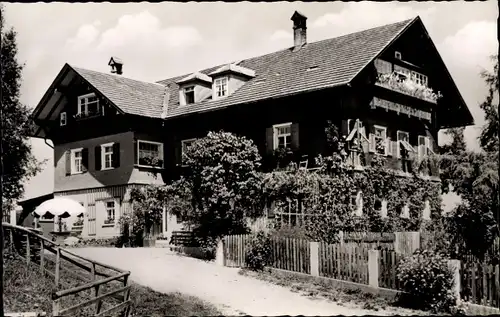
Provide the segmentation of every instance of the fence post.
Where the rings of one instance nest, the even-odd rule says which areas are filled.
[[[44,272],[44,241],[42,238],[40,241],[40,267],[41,273],[45,275]]]
[[[310,242],[310,271],[312,276],[319,276],[319,243],[317,242]]]
[[[369,250],[368,253],[368,274],[369,284],[370,286],[378,288],[379,286],[379,261],[380,251],[378,250]]]
[[[394,249],[397,254],[409,255],[413,254],[416,250],[420,248],[420,232],[395,232]]]
[[[344,238],[344,233],[343,231],[339,231],[338,235],[339,237],[339,242],[342,247],[344,245],[344,241],[345,237]]]
[[[53,299],[52,308],[52,315],[55,317],[59,316],[60,306],[60,302],[59,304],[60,299],[59,298],[57,299]]]
[[[56,251],[56,255],[55,272],[55,285],[57,289],[59,285],[60,265],[60,252],[61,252],[59,247],[57,247]]]
[[[224,249],[224,241],[225,237],[223,238],[218,240],[217,244],[216,255],[216,264],[219,266],[225,266]]]
[[[124,295],[124,302],[126,302],[129,300],[130,296],[130,289],[126,291]],[[128,317],[129,315],[130,308],[130,304],[126,306],[124,313],[124,317]],[[128,279],[129,275],[127,275],[124,277],[124,281],[123,285],[124,287],[128,286]]]
[[[448,260],[448,266],[452,272],[453,276],[453,292],[455,295],[457,299],[457,304],[459,303],[460,299],[460,292],[461,288],[460,273],[461,261],[459,260]]]
[[[14,239],[13,229],[9,229],[10,233],[11,246],[9,247],[11,247],[11,251],[14,253],[15,252],[15,248]]]
[[[26,259],[28,266],[30,263],[30,256],[31,258],[30,251],[30,246],[29,235],[30,234],[26,233]]]

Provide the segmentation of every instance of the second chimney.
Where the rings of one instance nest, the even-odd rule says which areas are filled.
[[[115,73],[118,75],[122,75],[122,71],[123,63],[121,59],[116,57],[111,57],[110,61],[108,62],[108,66],[111,66],[111,73]]]
[[[307,17],[297,11],[295,11],[291,18],[293,22],[294,38],[294,46],[296,49],[301,47],[305,44],[307,43],[307,31],[306,23]]]

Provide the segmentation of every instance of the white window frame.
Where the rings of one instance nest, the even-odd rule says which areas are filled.
[[[79,148],[75,149],[71,149],[71,173],[72,175],[77,174],[82,174],[83,172],[83,148]],[[76,153],[80,153],[81,154],[79,159],[80,163],[80,171],[77,171],[76,160]]]
[[[101,144],[101,170],[109,170],[114,168],[113,165],[113,158],[114,152],[113,154],[114,149],[113,148],[114,142],[110,142],[112,143]],[[110,155],[111,157],[110,163],[111,161],[111,165],[110,167],[106,167],[106,155]],[[105,150],[106,147],[111,147],[111,153],[106,153]]]
[[[432,153],[434,153],[432,149],[431,142],[431,140],[429,136],[419,135],[418,138],[418,154],[419,158],[425,157],[429,151]],[[421,140],[423,139],[424,140],[423,145],[421,141]]]
[[[181,162],[182,166],[187,166],[184,164],[182,164],[182,158],[183,158],[188,146],[192,143],[198,139],[195,138],[189,138],[191,139],[187,139],[181,140]]]
[[[81,102],[85,100],[88,98],[92,97],[96,97],[97,110],[100,111],[101,111],[99,101],[99,97],[98,99],[95,93],[90,93],[84,95],[78,96],[78,101],[77,114],[82,117],[81,106],[84,105],[84,111],[83,115],[86,116],[88,116],[88,107],[89,103],[88,102],[84,103]]]
[[[164,166],[164,162],[163,151],[164,153],[163,147],[163,143],[151,141],[141,140],[137,140],[137,162],[136,162],[139,167],[146,167],[163,168]],[[140,153],[140,143],[145,143],[157,145],[159,146],[159,158],[157,158],[162,160],[162,165],[161,167],[148,165],[142,165],[139,163]]]
[[[67,113],[65,112],[61,112],[60,115],[60,126],[66,126],[67,124]]]
[[[195,97],[195,86],[190,86],[183,88],[184,98],[184,100],[186,105],[190,104],[194,104],[196,102]],[[193,101],[192,103],[188,103],[187,100],[187,93],[191,93],[192,92],[193,94]]]
[[[116,223],[116,216],[117,204],[118,206],[116,199],[109,199],[103,201],[104,205],[104,208],[106,212],[106,216],[105,221],[109,219],[109,213],[112,209],[112,215],[113,223]],[[113,207],[111,208],[109,208],[107,204],[112,202],[113,203]],[[108,223],[106,224],[111,224],[109,223]]]
[[[388,143],[387,131],[387,127],[379,125],[374,125],[373,127],[374,131],[371,138],[370,143],[370,151],[376,154],[377,155],[382,155],[387,156],[389,148]],[[384,146],[385,150],[383,154],[377,152],[376,143],[377,145],[376,138],[376,133],[375,133],[377,129],[380,129],[384,131],[384,137],[383,139],[385,144]]]
[[[214,99],[217,99],[227,97],[229,93],[229,77],[227,76],[223,76],[225,77],[220,77],[214,80]],[[219,86],[222,87],[226,86],[225,87],[225,94],[221,96],[218,95],[219,91],[218,88]],[[219,83],[224,80],[225,80],[225,85],[220,85]]]
[[[401,144],[404,142],[406,143],[405,145],[410,148],[411,151],[415,152],[415,150],[413,147],[409,142],[410,136],[409,132],[400,130],[398,130],[397,133],[397,157],[400,158],[401,158],[400,149]],[[408,141],[404,141],[400,139],[400,133],[405,134],[407,135],[408,139]]]
[[[279,143],[279,136],[283,136],[290,140],[289,143],[291,148],[292,142],[292,122],[287,122],[289,123],[285,123],[273,125],[273,148],[274,150],[278,149]],[[279,135],[278,130],[284,127],[289,127],[290,131],[289,133],[280,134]]]

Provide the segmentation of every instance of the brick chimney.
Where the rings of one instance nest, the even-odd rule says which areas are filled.
[[[117,75],[121,75],[122,73],[122,71],[123,63],[121,59],[116,57],[111,57],[110,61],[108,62],[108,66],[111,66],[111,73],[116,73]]]
[[[294,48],[296,49],[300,49],[303,45],[307,43],[307,31],[306,23],[307,17],[297,11],[295,11],[291,18],[293,22],[294,38]]]

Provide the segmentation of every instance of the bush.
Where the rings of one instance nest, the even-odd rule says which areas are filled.
[[[252,235],[250,239],[247,243],[245,253],[245,263],[250,269],[255,270],[263,270],[265,266],[269,263],[271,255],[271,243],[269,235],[261,231],[256,234]]]
[[[410,296],[408,303],[413,307],[411,308],[430,310],[434,312],[442,311],[447,312],[451,312],[455,307],[457,299],[452,290],[454,285],[452,272],[448,266],[447,260],[439,254],[432,251],[424,250],[417,250],[414,254],[402,260],[397,268],[397,279],[401,282],[402,290],[408,293]]]

